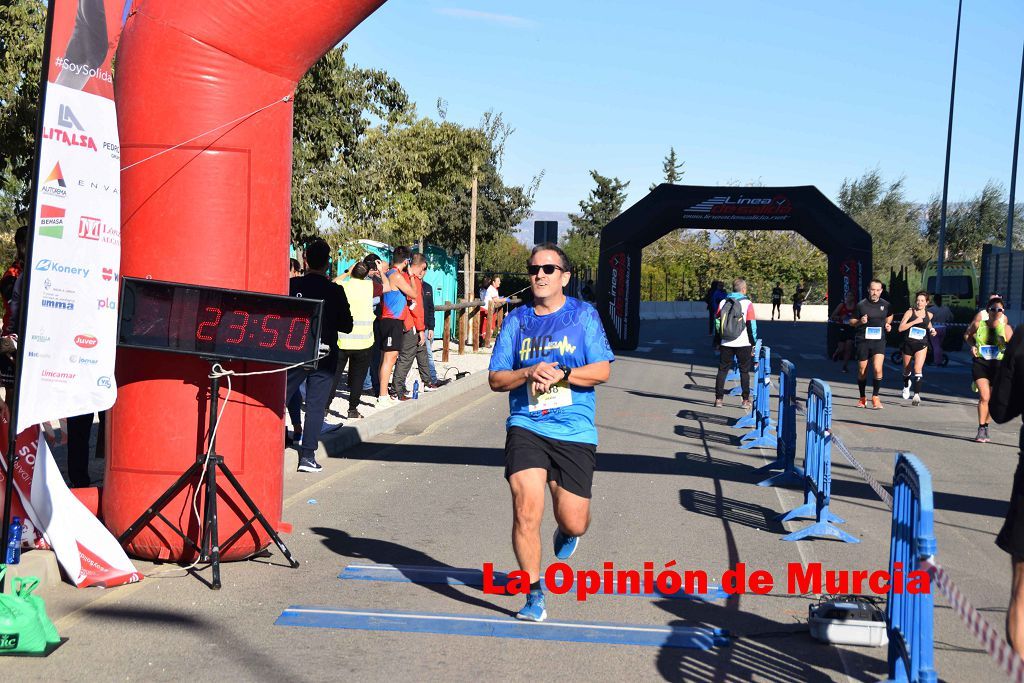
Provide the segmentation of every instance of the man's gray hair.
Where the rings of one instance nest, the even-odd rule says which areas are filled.
[[[746,287],[747,283],[744,278],[736,278],[733,282],[732,288],[734,292],[740,292]]]

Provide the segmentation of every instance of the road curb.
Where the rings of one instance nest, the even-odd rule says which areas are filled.
[[[370,440],[380,434],[388,432],[409,419],[439,406],[452,399],[465,394],[486,384],[488,373],[483,369],[460,380],[456,380],[435,392],[421,393],[419,399],[401,403],[377,414],[355,421],[351,426],[346,424],[336,430],[322,435],[317,450],[317,456],[325,458],[336,457],[345,451]]]

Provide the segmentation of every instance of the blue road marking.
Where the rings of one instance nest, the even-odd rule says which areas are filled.
[[[479,569],[444,567],[378,564],[380,565],[348,565],[338,578],[344,580],[361,580],[395,582],[407,582],[421,584],[434,584],[465,585],[475,587],[483,587],[483,572]],[[594,594],[628,595],[637,597],[706,600],[726,599],[727,595],[720,587],[709,583],[707,593],[687,593],[682,589],[674,593],[662,593],[656,589],[652,592],[624,593],[608,593],[602,589]],[[508,582],[507,573],[494,571],[494,586],[503,586]],[[542,583],[546,590],[550,591],[542,577]]]
[[[603,644],[612,644],[701,649],[727,645],[729,641],[728,632],[722,629],[702,627],[655,626],[589,622],[561,622],[549,621],[538,623],[521,621],[511,617],[503,617],[407,612],[387,610],[355,609],[309,606],[292,606],[284,611],[274,624],[281,626],[444,634]]]

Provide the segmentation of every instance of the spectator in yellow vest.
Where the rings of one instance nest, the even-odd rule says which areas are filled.
[[[339,278],[348,300],[353,320],[353,332],[346,334],[339,334],[337,343],[339,348],[337,368],[331,393],[332,400],[335,395],[342,372],[348,365],[349,406],[347,417],[351,419],[358,419],[363,416],[357,410],[363,391],[364,381],[371,359],[374,339],[373,326],[375,318],[373,303],[373,283],[365,279],[369,271],[367,265],[362,261],[357,261],[348,272]]]

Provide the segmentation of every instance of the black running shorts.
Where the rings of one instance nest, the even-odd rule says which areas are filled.
[[[866,361],[876,355],[885,355],[886,351],[886,343],[884,339],[875,340],[859,339],[856,346],[857,358],[858,361]]]
[[[576,495],[586,498],[591,498],[593,475],[596,465],[596,445],[590,444],[550,439],[520,427],[512,427],[507,431],[505,450],[505,478],[525,469],[538,468],[547,470],[547,481],[553,481],[560,487]]]
[[[927,343],[923,341],[906,339],[903,343],[901,349],[903,355],[913,356],[918,352],[927,348]]]
[[[975,358],[972,363],[972,378],[975,382],[980,379],[988,380],[991,383],[995,381],[996,375],[1000,366],[1000,360],[990,360]]]
[[[400,351],[405,330],[404,321],[395,319],[381,318],[379,325],[379,331],[378,346],[383,351]]]

